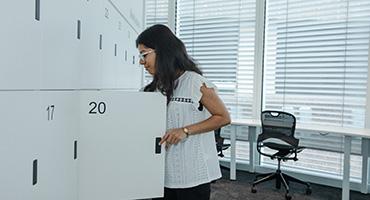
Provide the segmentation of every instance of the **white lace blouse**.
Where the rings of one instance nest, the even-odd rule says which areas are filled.
[[[171,145],[169,149],[166,151],[165,168],[165,187],[172,188],[187,188],[210,182],[221,177],[221,174],[215,144],[214,131],[192,135],[175,145]],[[203,83],[209,88],[214,88],[216,91],[216,86],[202,76],[194,72],[186,71],[177,79],[176,87],[167,109],[167,129],[179,128],[202,121],[210,117],[210,114],[206,108],[200,109],[199,104],[202,94],[200,90]]]

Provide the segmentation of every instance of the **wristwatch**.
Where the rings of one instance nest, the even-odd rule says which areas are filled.
[[[189,135],[189,130],[185,127],[182,129],[183,131],[186,135],[187,138]]]

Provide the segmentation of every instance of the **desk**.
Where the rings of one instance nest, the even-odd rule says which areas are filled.
[[[296,130],[307,131],[314,131],[326,133],[332,133],[342,135],[344,136],[344,155],[343,172],[342,195],[342,200],[349,200],[350,194],[350,157],[351,145],[352,137],[362,137],[362,147],[363,163],[361,188],[361,192],[365,193],[367,192],[368,172],[368,165],[369,149],[370,129],[347,128],[343,127],[339,128],[334,126],[322,126],[302,124],[296,123]],[[237,126],[248,126],[249,141],[251,142],[250,149],[250,171],[255,173],[255,159],[256,159],[254,154],[256,147],[255,143],[256,139],[256,128],[261,126],[260,120],[255,120],[250,119],[246,120],[232,120],[231,124],[233,128],[230,135],[231,149],[230,156],[231,154],[230,163],[230,180],[236,180],[236,136]]]

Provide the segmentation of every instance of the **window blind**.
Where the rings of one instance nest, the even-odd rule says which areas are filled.
[[[168,0],[147,0],[145,1],[145,5],[146,11],[145,9],[146,17],[146,27],[148,27],[155,24],[168,24]]]
[[[263,108],[282,110],[293,113],[297,118],[298,123],[303,123],[321,125],[331,125],[339,127],[350,127],[363,128],[365,124],[366,98],[369,41],[370,29],[370,2],[365,0],[314,0],[310,1],[296,0],[268,0],[266,11],[265,45],[263,89]],[[335,134],[319,134],[315,132],[303,132],[297,131],[296,134],[301,144],[310,148],[301,153],[300,162],[287,164],[289,165],[298,165],[305,169],[320,171],[331,174],[342,175],[341,167],[343,163],[343,137]],[[361,178],[361,157],[356,155],[360,154],[361,142],[359,138],[355,138],[352,143],[351,178]],[[263,158],[262,164],[272,164],[270,160]]]
[[[177,0],[177,10],[176,31],[179,38],[184,42],[189,54],[196,60],[204,74],[204,76],[217,85],[220,97],[222,98],[229,110],[232,118],[250,118],[253,104],[252,103],[254,92],[253,83],[254,51],[255,5],[255,1],[249,0],[231,0],[227,1],[219,0]]]
[[[169,0],[146,0],[145,3],[146,23],[146,27],[149,27],[156,24],[163,24],[168,25],[168,10]],[[144,87],[152,81],[152,77],[148,72],[144,70]]]
[[[369,37],[370,29],[370,2],[366,0],[313,0],[309,1],[299,0],[272,0],[267,3],[265,39],[264,80],[264,108],[283,110],[294,113],[299,123],[304,123],[322,125],[332,125],[340,127],[354,127],[363,128],[365,119]]]

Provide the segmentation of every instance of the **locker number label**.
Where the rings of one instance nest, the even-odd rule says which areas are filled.
[[[109,9],[105,8],[105,18],[109,19]]]
[[[90,102],[89,105],[91,108],[89,112],[89,114],[104,114],[106,110],[106,103],[104,102]]]
[[[49,121],[53,120],[54,116],[55,105],[49,105],[46,110],[47,112],[48,117],[47,115],[48,122]]]

